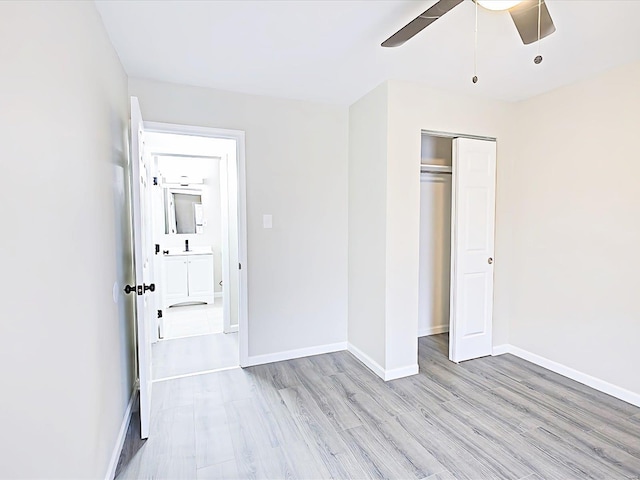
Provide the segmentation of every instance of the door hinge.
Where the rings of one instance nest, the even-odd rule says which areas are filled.
[[[155,177],[154,175],[153,180],[153,185],[156,186],[158,185],[158,177]]]
[[[163,311],[161,310],[157,310],[157,318],[162,318],[163,316]]]
[[[159,244],[155,244],[155,253],[156,255],[160,253],[160,246]]]

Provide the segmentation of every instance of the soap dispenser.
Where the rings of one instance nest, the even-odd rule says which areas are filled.
[[[188,252],[189,250],[189,243],[188,239],[185,239],[185,252]]]

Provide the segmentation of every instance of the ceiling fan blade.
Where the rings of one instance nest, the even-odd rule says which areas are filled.
[[[511,16],[524,44],[531,44],[538,40],[538,0],[526,0],[509,10]],[[544,0],[542,0],[540,11],[540,38],[543,38],[555,32],[556,29]]]
[[[462,2],[464,0],[440,0],[435,4],[402,28],[382,43],[381,46],[386,47],[396,47],[401,45],[421,31],[442,16]]]

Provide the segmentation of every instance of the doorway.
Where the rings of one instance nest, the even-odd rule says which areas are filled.
[[[166,379],[199,374],[247,365],[248,339],[246,208],[245,191],[244,132],[203,127],[144,122],[137,97],[131,97],[131,174],[134,259],[136,285],[125,287],[125,292],[136,296],[136,334],[140,400],[141,439],[149,436],[153,383]],[[215,306],[216,293],[221,294],[222,304],[223,331],[219,334],[211,333],[214,322],[208,325],[209,330],[166,340],[165,309]],[[220,353],[221,347],[212,344],[213,336],[236,334],[232,365],[215,364],[216,353]],[[220,243],[217,270],[215,244],[205,242],[210,218],[218,218]],[[194,171],[179,172],[171,171],[173,164],[183,167],[199,164],[213,169],[214,174],[205,173],[201,175]],[[214,196],[205,186],[215,184],[215,173],[219,182],[219,216],[210,202]],[[162,371],[157,351],[160,347],[166,368]],[[177,370],[173,367],[176,361],[182,362]],[[224,143],[225,148],[213,148]],[[216,283],[216,271],[220,278]],[[166,174],[160,172],[161,165]]]
[[[152,243],[155,249],[154,264],[157,312],[152,351],[152,369],[154,381],[239,366],[238,321],[238,276],[231,274],[231,265],[238,265],[237,201],[230,200],[230,196],[237,197],[237,177],[233,163],[236,157],[236,140],[147,131],[145,135],[145,145],[150,161],[152,183],[148,214],[152,227]]]
[[[423,131],[421,136],[420,199],[420,239],[418,337],[443,334],[439,341],[448,343],[449,359],[455,362],[491,355],[492,347],[492,329],[495,197],[496,139]]]

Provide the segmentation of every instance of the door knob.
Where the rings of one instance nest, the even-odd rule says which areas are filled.
[[[493,263],[493,259],[494,258],[490,257],[488,259],[488,264],[492,265],[491,264]]]
[[[136,286],[134,285],[135,286],[126,285],[124,289],[124,291],[126,294],[130,294],[136,292]]]
[[[153,283],[149,285],[144,284],[143,286],[145,294],[148,291],[154,292],[155,290],[155,284]]]

